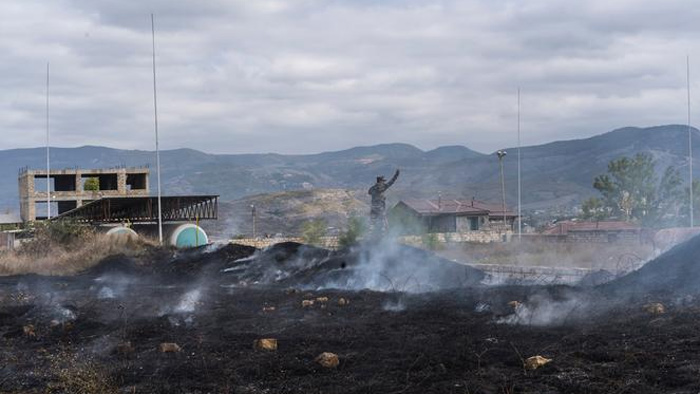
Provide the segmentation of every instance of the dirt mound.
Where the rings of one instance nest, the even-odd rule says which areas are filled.
[[[140,265],[134,260],[127,256],[119,254],[119,255],[110,256],[102,260],[96,265],[82,272],[81,275],[99,277],[108,274],[142,275],[147,273],[148,271],[144,266]]]
[[[380,244],[368,243],[337,251],[331,251],[311,246],[294,243],[284,243],[275,245],[260,252],[248,259],[236,261],[224,270],[232,282],[241,282],[249,284],[273,284],[314,289],[333,288],[354,290],[369,289],[385,291],[424,291],[477,285],[484,277],[483,272],[439,257],[430,252],[403,245],[384,242]]]
[[[607,270],[601,269],[589,273],[584,276],[578,281],[577,285],[584,287],[592,287],[606,283],[611,281],[615,279],[615,274]]]
[[[485,277],[482,271],[451,261],[443,259],[428,251],[386,241],[379,243],[366,243],[338,251],[332,251],[308,245],[290,242],[277,244],[263,250],[236,244],[229,244],[219,247],[200,248],[163,256],[161,252],[154,252],[152,258],[147,256],[145,261],[137,260],[121,255],[110,257],[80,275],[98,278],[107,276],[132,277],[140,279],[150,278],[168,282],[190,282],[194,279],[206,279],[226,285],[254,285],[316,289],[334,288],[352,290],[368,289],[382,291],[419,292],[474,286],[479,284]]]
[[[681,294],[692,294],[700,292],[700,235],[674,247],[646,264],[641,268],[623,277],[601,286],[603,290],[619,293],[627,293],[632,294],[662,292]]]
[[[155,248],[145,255],[138,258],[134,258],[123,255],[116,255],[105,258],[96,265],[80,273],[80,276],[98,278],[111,275],[117,275],[139,277],[154,277],[159,279],[188,281],[195,277],[217,274],[230,263],[239,259],[247,257],[258,251],[253,247],[235,244],[227,244],[223,246],[210,246],[183,251],[174,252],[164,248]]]
[[[156,273],[174,278],[190,279],[194,275],[210,275],[217,274],[230,263],[237,260],[251,256],[258,250],[254,247],[230,243],[220,247],[215,247],[209,246],[183,252],[179,254],[169,261],[164,261],[160,262],[154,266]]]
[[[295,284],[294,278],[316,269],[333,256],[334,252],[313,246],[290,242],[286,242],[271,246],[247,258],[232,261],[222,271],[231,283],[275,285],[273,284],[284,284],[291,285]]]

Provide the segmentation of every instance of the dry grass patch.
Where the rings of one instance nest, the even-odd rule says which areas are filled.
[[[43,275],[70,275],[75,274],[93,266],[103,259],[111,255],[122,254],[128,256],[138,256],[156,244],[146,239],[123,236],[110,236],[100,233],[89,227],[80,226],[68,223],[50,223],[52,224],[38,226],[35,231],[34,238],[25,242],[16,250],[0,253],[0,275],[16,275],[33,273]]]

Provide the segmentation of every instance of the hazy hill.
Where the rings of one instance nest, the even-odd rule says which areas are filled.
[[[356,191],[338,189],[315,189],[270,193],[245,197],[234,201],[219,203],[220,220],[203,223],[208,233],[220,238],[241,235],[251,236],[253,232],[252,210],[251,205],[255,205],[256,213],[256,231],[258,236],[281,234],[285,235],[300,234],[302,225],[308,220],[321,218],[325,220],[329,234],[337,234],[339,230],[345,229],[348,220],[352,215],[365,217],[369,210],[369,206]]]
[[[403,173],[390,196],[390,203],[403,196],[436,196],[440,191],[444,195],[475,196],[480,199],[500,199],[498,162],[494,154],[482,154],[461,146],[443,147],[427,152],[406,144],[387,144],[309,155],[251,154],[233,155],[213,155],[189,149],[163,151],[161,155],[164,192],[169,194],[204,193],[220,194],[225,202],[256,194],[315,188],[351,189],[360,191],[359,198],[366,199],[364,192],[379,174],[390,176],[398,166]],[[678,125],[645,128],[624,128],[585,139],[556,142],[522,148],[522,171],[523,203],[530,207],[571,204],[595,193],[591,186],[593,177],[604,172],[609,160],[643,151],[651,152],[660,163],[659,170],[670,164],[680,167],[684,174],[687,168],[687,127]],[[123,165],[154,165],[154,152],[119,150],[101,147],[86,146],[78,148],[55,148],[51,150],[52,168],[78,167],[87,168]],[[0,210],[17,210],[17,170],[21,167],[44,168],[45,152],[43,148],[0,151]],[[509,204],[515,202],[517,189],[516,174],[516,150],[511,147],[505,160],[506,185]],[[700,153],[700,134],[693,128],[693,151]]]

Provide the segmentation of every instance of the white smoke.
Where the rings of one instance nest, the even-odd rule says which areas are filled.
[[[357,258],[356,264],[349,264],[342,274],[335,276],[329,275],[322,285],[315,287],[319,289],[328,288],[339,288],[351,290],[371,290],[385,292],[419,293],[463,286],[468,268],[445,260],[438,263],[439,258],[428,252],[413,248],[399,243],[394,236],[388,235],[379,240],[366,242],[356,245],[350,254],[351,258]]]
[[[110,273],[101,276],[95,279],[96,282],[102,285],[97,295],[98,299],[110,299],[121,298],[128,293],[130,286],[142,282],[137,278],[122,274]]]
[[[175,307],[174,311],[178,313],[191,313],[195,311],[199,305],[202,294],[201,289],[195,289],[185,293],[180,299],[179,304]]]
[[[577,316],[577,312],[582,312],[587,308],[588,303],[582,300],[576,298],[572,298],[561,300],[552,300],[549,296],[536,295],[531,297],[527,302],[521,303],[514,307],[513,313],[507,316],[497,319],[496,323],[503,324],[534,326],[539,326],[560,325],[565,324]]]
[[[58,321],[62,322],[72,321],[76,319],[76,316],[74,312],[67,308],[60,305],[55,305],[54,312],[56,317]]]
[[[205,254],[213,253],[226,246],[229,245],[229,241],[216,241],[208,244],[204,247],[202,253]]]
[[[112,288],[105,286],[106,287],[102,287],[98,293],[98,299],[112,299],[116,298],[114,291]]]
[[[406,310],[406,306],[402,298],[401,298],[397,300],[385,301],[382,305],[382,307],[384,311],[396,312],[400,312]]]

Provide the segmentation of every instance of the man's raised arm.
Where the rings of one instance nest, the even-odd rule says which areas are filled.
[[[394,184],[397,179],[399,175],[400,171],[397,169],[395,173],[389,182],[387,183],[386,188],[388,188]]]

